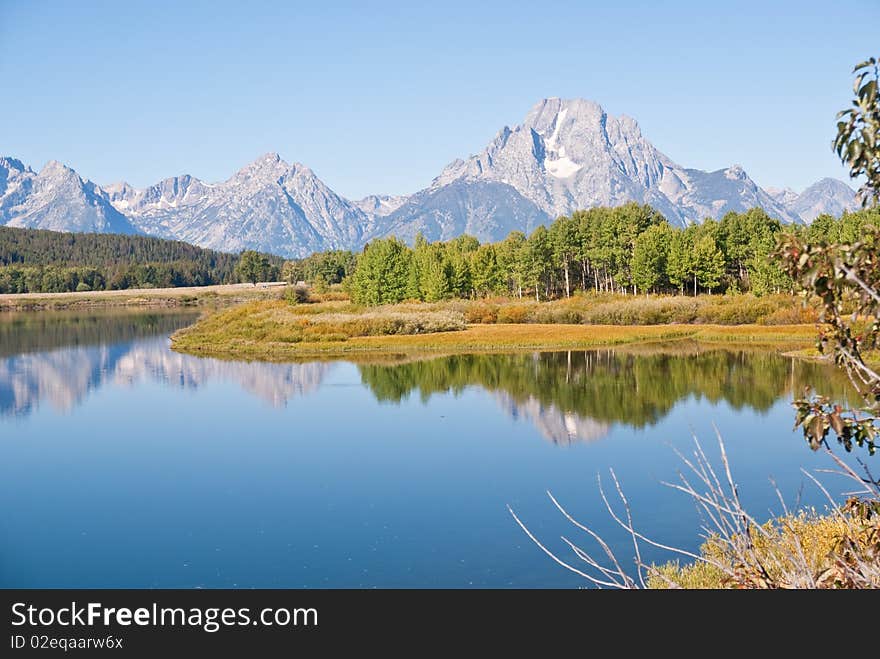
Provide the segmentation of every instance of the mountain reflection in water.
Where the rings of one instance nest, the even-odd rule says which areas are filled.
[[[638,428],[655,425],[668,414],[678,402],[690,398],[705,399],[713,403],[725,402],[735,409],[747,408],[765,413],[782,397],[801,394],[807,385],[821,383],[821,393],[840,401],[854,396],[845,377],[827,364],[805,361],[762,350],[705,347],[687,341],[660,345],[632,346],[595,350],[496,355],[465,355],[414,361],[392,365],[360,365],[362,379],[379,401],[398,402],[417,392],[424,401],[436,394],[461,391],[467,387],[479,387],[493,393],[501,407],[512,417],[529,419],[547,440],[559,445],[601,439],[615,422]]]
[[[822,383],[822,393],[842,401],[852,396],[845,378],[828,365],[804,361],[761,350],[707,347],[687,342],[594,350],[533,353],[462,355],[411,360],[394,360],[356,365],[362,383],[379,402],[399,403],[417,393],[424,402],[435,394],[458,393],[472,386],[489,392],[506,415],[532,423],[544,438],[559,446],[602,439],[616,423],[640,429],[660,422],[680,400],[694,398],[764,412],[782,397],[800,395],[807,384]],[[169,350],[168,334],[194,321],[194,313],[119,312],[83,314],[16,314],[0,318],[0,416],[27,416],[43,404],[65,412],[84,402],[90,393],[106,386],[132,386],[146,381],[184,389],[199,388],[217,380],[231,382],[274,407],[283,407],[290,399],[316,392],[334,365],[333,361],[283,364],[227,361],[182,355]]]

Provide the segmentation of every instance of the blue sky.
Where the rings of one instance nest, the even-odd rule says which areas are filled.
[[[877,53],[880,1],[821,2],[516,2],[225,2],[81,2],[0,0],[0,154],[14,156],[37,168],[57,158],[99,184],[124,179],[139,187],[184,172],[211,181],[221,180],[266,151],[277,151],[287,160],[304,162],[340,194],[355,198],[371,193],[409,193],[425,186],[451,160],[479,151],[502,126],[519,123],[533,104],[547,95],[597,100],[609,113],[635,116],[647,138],[679,164],[710,170],[738,163],[762,186],[790,186],[799,190],[822,176],[846,177],[830,149],[835,113],[850,101],[853,64]]]

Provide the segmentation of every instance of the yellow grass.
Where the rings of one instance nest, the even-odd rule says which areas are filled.
[[[793,558],[802,556],[811,575],[820,580],[820,587],[837,587],[832,577],[837,573],[838,561],[845,561],[854,555],[870,561],[878,539],[878,525],[876,517],[858,515],[851,512],[829,512],[821,515],[812,508],[771,520],[763,525],[764,533],[752,532],[755,565],[743,565],[730,544],[713,535],[701,546],[700,553],[703,557],[725,567],[733,576],[710,564],[699,561],[685,566],[673,561],[657,567],[657,572],[649,577],[648,587],[655,589],[670,588],[670,581],[678,587],[690,589],[747,588],[763,587],[759,570],[766,570],[772,583],[785,587],[792,573],[802,573],[803,567]]]
[[[632,343],[689,339],[701,342],[743,343],[802,348],[815,338],[815,325],[744,325],[734,326],[677,324],[655,325],[490,324],[472,324],[461,330],[411,334],[385,334],[384,318],[432,316],[432,323],[453,329],[461,324],[460,318],[452,311],[404,311],[403,304],[392,311],[359,313],[348,306],[342,315],[339,303],[327,304],[323,310],[317,305],[290,305],[282,301],[265,301],[245,304],[208,315],[194,325],[178,332],[172,338],[172,347],[181,352],[209,356],[280,361],[311,356],[329,357],[356,354],[397,354],[473,352],[573,349]]]
[[[228,305],[256,299],[276,298],[284,293],[284,284],[272,282],[255,286],[247,283],[189,287],[132,289],[83,292],[0,294],[0,311],[25,311],[69,309],[89,309],[101,307],[164,307],[206,305]]]

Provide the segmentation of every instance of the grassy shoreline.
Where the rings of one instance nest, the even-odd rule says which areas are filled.
[[[260,284],[256,286],[244,283],[191,287],[130,289],[81,292],[0,294],[0,312],[45,311],[72,309],[87,309],[139,307],[227,306],[255,300],[278,299],[286,286],[280,283]]]
[[[172,348],[181,353],[230,359],[281,361],[310,357],[335,358],[358,355],[364,356],[429,354],[435,355],[468,352],[499,352],[523,350],[549,351],[656,342],[691,341],[708,344],[735,344],[766,347],[780,351],[807,349],[816,338],[816,325],[807,323],[773,325],[749,324],[728,325],[713,323],[614,324],[530,323],[467,323],[466,314],[429,305],[400,305],[379,310],[357,309],[342,300],[312,305],[290,305],[282,301],[249,303],[203,316],[196,324],[172,334]]]

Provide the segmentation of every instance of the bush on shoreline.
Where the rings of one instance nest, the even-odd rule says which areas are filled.
[[[409,312],[424,309],[453,309],[461,312],[470,324],[515,323],[617,325],[699,324],[739,325],[748,324],[778,325],[789,324],[808,324],[817,322],[818,315],[814,307],[805,307],[799,298],[789,295],[772,295],[759,297],[749,294],[722,296],[654,296],[594,295],[576,295],[569,299],[546,302],[525,301],[517,299],[495,298],[484,300],[462,300],[434,303],[407,303],[376,308],[381,310],[405,307]]]
[[[700,548],[700,555],[706,560],[684,565],[675,561],[656,567],[656,571],[648,574],[648,588],[665,589],[672,583],[681,588],[698,589],[786,587],[794,587],[792,575],[808,570],[819,588],[866,587],[867,583],[849,584],[842,565],[860,561],[868,563],[876,562],[880,548],[880,512],[869,502],[852,499],[841,509],[822,514],[812,509],[782,516],[762,525],[763,533],[752,533],[755,560],[753,564],[745,564],[736,556],[732,545],[715,536],[710,537]],[[725,566],[724,571],[714,564]],[[871,587],[880,586],[879,581]]]

